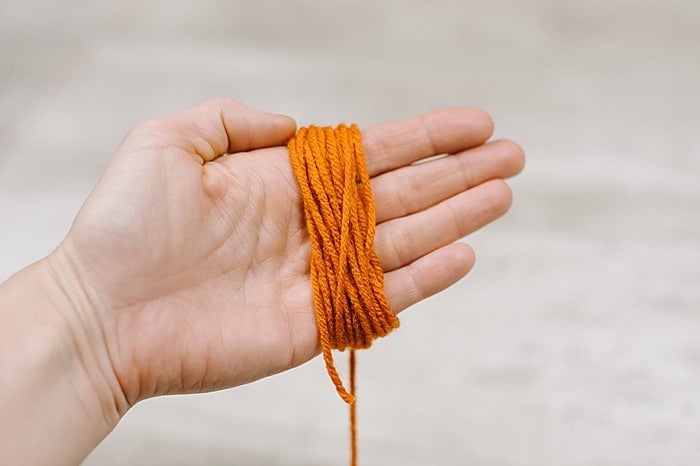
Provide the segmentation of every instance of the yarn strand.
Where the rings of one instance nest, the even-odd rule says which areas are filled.
[[[350,406],[351,466],[357,465],[356,392],[355,368],[356,364],[355,350],[369,348],[374,339],[384,336],[399,326],[399,321],[390,308],[384,292],[384,276],[374,249],[374,238],[376,227],[375,208],[365,161],[360,130],[356,125],[347,126],[342,124],[335,128],[312,126],[300,129],[288,144],[290,162],[300,189],[305,220],[311,244],[310,273],[314,309],[323,359],[329,376],[341,398]],[[349,348],[349,390],[344,384],[335,366],[332,349],[343,351]]]

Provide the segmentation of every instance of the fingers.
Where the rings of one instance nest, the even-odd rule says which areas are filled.
[[[271,146],[284,145],[293,136],[296,126],[294,120],[287,116],[269,113],[254,109],[228,98],[217,98],[177,114],[144,123],[134,130],[130,136],[130,143],[138,150],[164,146],[181,148],[201,159],[201,162],[208,162],[224,154],[252,150]]]
[[[397,313],[414,304],[445,289],[466,275],[472,269],[475,259],[474,252],[468,245],[461,243],[453,243],[436,250],[398,270],[385,274],[385,291],[392,310]]]
[[[493,132],[493,122],[489,115],[480,110],[471,108],[454,108],[433,111],[417,117],[373,126],[363,131],[363,141],[368,172],[372,176],[403,166],[424,158],[439,154],[459,152],[480,145],[490,138]]]
[[[503,180],[491,180],[452,197],[421,212],[377,225],[374,246],[384,272],[400,268],[433,251],[457,240],[475,231],[501,216],[509,209],[512,199],[511,190]]]
[[[422,164],[406,166],[381,175],[372,179],[372,187],[376,208],[376,219],[377,223],[415,213],[479,184],[491,179],[512,177],[522,170],[524,163],[524,152],[516,143],[505,140],[499,140],[456,154]]]

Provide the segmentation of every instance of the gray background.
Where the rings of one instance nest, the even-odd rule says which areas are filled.
[[[403,328],[360,357],[360,457],[362,465],[700,465],[700,116],[700,3],[694,0],[372,1],[99,1],[0,0],[0,279],[48,253],[60,240],[124,133],[141,120],[176,111],[217,95],[230,95],[252,106],[292,115],[302,124],[356,121],[363,125],[408,116],[439,106],[470,105],[488,109],[497,121],[497,136],[518,140],[529,153],[527,171],[513,183],[516,199],[510,215],[467,239],[477,249],[477,265],[467,280],[402,314]],[[297,370],[221,393],[150,400],[135,407],[85,464],[89,465],[344,465],[347,457],[346,411],[317,359]]]

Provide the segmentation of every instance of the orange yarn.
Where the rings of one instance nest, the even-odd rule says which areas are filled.
[[[360,130],[354,124],[349,127],[341,124],[337,128],[312,126],[300,129],[288,145],[291,165],[300,188],[308,233],[311,241],[310,273],[313,295],[313,301],[322,353],[328,373],[342,399],[350,405],[351,465],[357,465],[355,379],[355,349],[368,348],[374,339],[384,336],[399,325],[399,320],[390,309],[384,291],[383,272],[373,247],[376,224],[374,205],[369,178],[365,163]],[[350,349],[350,390],[346,390],[334,364],[332,349]]]

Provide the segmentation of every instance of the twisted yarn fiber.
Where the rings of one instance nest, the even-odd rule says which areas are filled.
[[[356,125],[346,126],[341,124],[335,128],[312,126],[300,129],[288,145],[290,161],[301,192],[307,229],[311,242],[310,273],[313,295],[313,302],[322,353],[328,373],[342,399],[350,404],[352,457],[351,463],[356,465],[355,388],[355,349],[369,348],[374,339],[384,336],[399,325],[399,320],[390,309],[384,291],[383,272],[373,247],[376,224],[374,203],[364,157],[360,130]],[[334,364],[332,349],[350,350],[350,390],[346,389]]]

